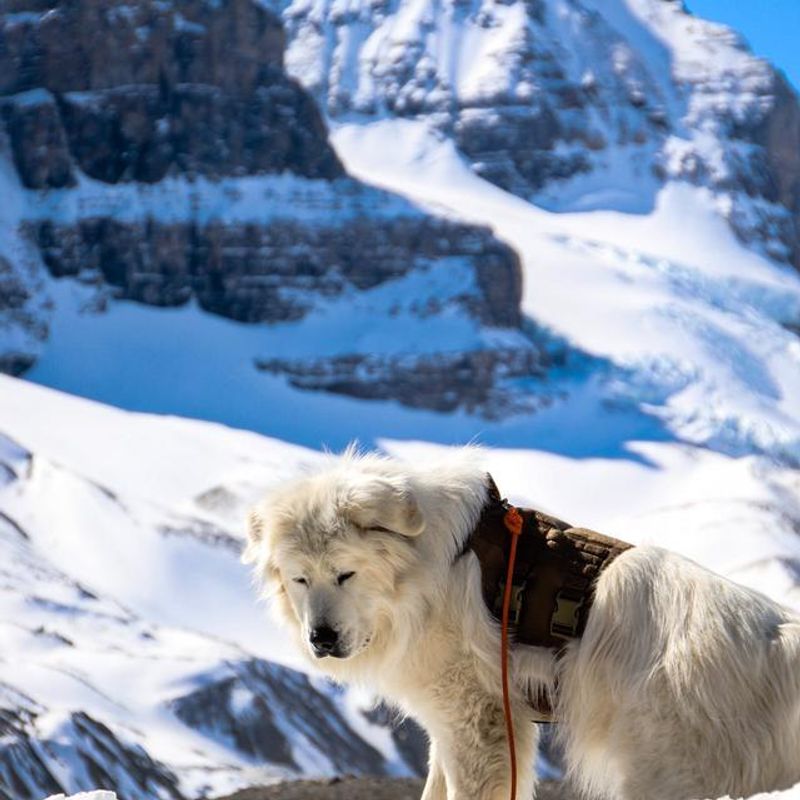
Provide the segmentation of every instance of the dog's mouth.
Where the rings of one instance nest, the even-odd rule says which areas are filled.
[[[314,656],[318,659],[331,658],[338,659],[342,659],[348,657],[344,654],[339,652],[320,652],[314,649]]]
[[[312,652],[316,659],[321,660],[325,658],[332,658],[342,660],[347,659],[359,654],[368,646],[372,639],[372,636],[367,636],[362,641],[358,647],[351,648],[338,643],[333,647],[318,647],[312,643],[310,646]]]
[[[349,655],[349,651],[345,648],[338,646],[331,649],[322,649],[312,644],[311,648],[314,655],[317,659],[321,659],[329,657],[339,659],[347,658]]]

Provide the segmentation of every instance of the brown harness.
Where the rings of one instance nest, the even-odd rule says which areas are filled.
[[[523,524],[518,540],[512,582],[509,621],[515,643],[551,649],[559,655],[569,641],[580,638],[585,629],[593,599],[593,584],[603,570],[619,555],[633,546],[627,543],[584,528],[575,528],[560,520],[535,510],[518,508]],[[487,475],[489,498],[475,529],[465,546],[477,555],[481,568],[483,596],[488,609],[500,621],[511,541],[505,518],[510,506],[501,496],[491,476]],[[539,721],[553,721],[552,710],[546,698],[532,697],[530,701]]]

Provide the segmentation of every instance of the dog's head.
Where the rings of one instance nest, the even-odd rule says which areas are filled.
[[[257,575],[280,617],[291,626],[305,652],[327,671],[335,673],[341,662],[353,662],[371,650],[383,648],[391,637],[393,606],[405,580],[409,580],[418,556],[415,541],[427,526],[410,477],[379,459],[345,459],[325,472],[298,480],[275,491],[251,512],[248,542],[242,559],[255,564]]]

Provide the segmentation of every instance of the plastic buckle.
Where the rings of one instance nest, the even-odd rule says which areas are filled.
[[[578,630],[580,623],[580,611],[584,604],[584,600],[582,596],[578,598],[566,596],[562,591],[556,595],[556,607],[551,617],[550,630],[551,635],[558,638],[567,640],[577,638]]]
[[[512,582],[511,594],[509,606],[509,624],[518,625],[521,614],[524,594],[526,583],[525,582],[518,584]],[[500,618],[502,614],[503,601],[506,583],[503,579],[499,584],[497,596],[495,602],[495,612],[497,617]]]

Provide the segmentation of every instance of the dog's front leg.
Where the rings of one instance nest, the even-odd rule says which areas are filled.
[[[447,789],[446,800],[508,800],[510,792],[510,763],[502,708],[498,700],[488,699],[473,708],[474,714],[455,720],[448,736],[437,743],[437,758],[441,759]],[[538,730],[525,709],[520,707],[514,715],[517,769],[517,800],[532,800],[535,784],[534,762],[538,739]]]
[[[421,800],[447,800],[447,788],[444,770],[440,758],[435,740],[431,739],[429,751],[429,766],[428,773]]]

